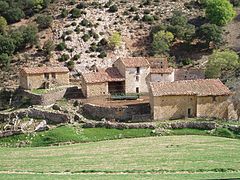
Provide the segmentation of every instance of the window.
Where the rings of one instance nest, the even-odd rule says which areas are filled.
[[[52,73],[52,78],[55,79],[56,79],[56,73]]]
[[[136,70],[137,70],[137,74],[140,74],[140,67],[137,67]]]
[[[218,101],[216,100],[216,96],[213,96],[212,98],[213,102],[214,102]]]
[[[139,76],[136,76],[136,81],[139,82]]]
[[[44,73],[44,78],[47,80],[49,80],[49,74],[48,73]]]
[[[136,93],[139,93],[139,87],[136,88]]]
[[[160,67],[163,68],[163,66]]]
[[[191,117],[191,109],[189,107],[188,112],[188,117]]]

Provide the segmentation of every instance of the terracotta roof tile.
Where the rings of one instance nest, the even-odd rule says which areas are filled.
[[[186,80],[206,79],[205,78],[205,73],[204,69],[194,68],[182,68],[180,69],[175,69],[175,81]]]
[[[230,95],[231,93],[229,89],[218,79],[202,79],[200,80],[187,80],[183,81],[167,82],[163,82],[151,83],[150,86],[153,96],[158,96],[177,95],[194,95],[201,96],[220,95]]]
[[[23,68],[22,71],[23,72],[27,74],[37,74],[52,73],[68,73],[69,71],[67,67],[49,67],[45,66],[43,67],[37,67],[27,68]]]
[[[83,77],[87,84],[88,83],[98,83],[109,82],[113,82],[124,81],[125,79],[120,73],[117,68],[113,67],[102,70],[97,71],[99,72],[94,72],[86,73],[82,74]]]
[[[120,59],[125,66],[125,67],[129,68],[134,67],[145,67],[150,66],[149,62],[148,62],[147,58],[143,57],[130,57],[128,58],[122,58]]]
[[[171,67],[169,67],[168,60],[168,59],[164,57],[165,58],[158,58],[152,57],[154,58],[149,58],[147,59],[150,65],[151,69],[151,74],[171,74],[173,72],[173,68]]]

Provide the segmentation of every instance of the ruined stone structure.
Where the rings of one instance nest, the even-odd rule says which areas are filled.
[[[228,108],[229,104],[227,100],[231,93],[229,89],[218,79],[208,79],[204,80],[191,80],[160,83],[150,83],[150,98],[151,112],[154,120],[161,120],[176,119],[192,117],[206,117],[226,119],[228,118]]]
[[[33,68],[23,68],[20,72],[20,86],[21,88],[29,90],[43,88],[49,88],[59,86],[68,85],[69,83],[69,72],[68,68],[64,67],[37,67]]]

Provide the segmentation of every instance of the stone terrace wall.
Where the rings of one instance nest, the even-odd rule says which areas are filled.
[[[11,119],[16,118],[17,115],[20,119],[21,118],[27,117],[37,119],[42,119],[46,120],[48,124],[55,124],[66,123],[70,121],[70,117],[66,114],[58,112],[56,112],[46,111],[34,108],[30,108],[32,109],[26,109],[18,111],[12,112],[8,112],[10,113],[5,112],[0,113],[0,122],[6,122],[9,118]]]
[[[150,119],[145,119],[150,117],[150,106],[148,103],[142,104],[132,105],[117,107],[108,107],[100,106],[88,103],[83,105],[83,114],[87,116],[94,119],[99,119],[99,120],[103,118],[108,119],[114,119],[119,121],[123,121],[132,120],[136,122],[137,122],[136,117],[136,116],[139,117],[142,115],[142,117],[147,117],[145,118],[140,118],[139,121],[146,121]]]
[[[65,87],[64,89],[53,91],[50,92],[45,94],[40,95],[32,93],[29,91],[23,91],[23,96],[27,98],[28,100],[29,98],[30,103],[33,105],[49,105],[53,104],[58,100],[62,99],[64,96],[67,90]]]

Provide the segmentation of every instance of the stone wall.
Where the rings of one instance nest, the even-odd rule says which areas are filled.
[[[30,104],[33,105],[49,105],[53,104],[58,100],[62,99],[65,95],[67,89],[65,88],[61,89],[57,89],[56,91],[49,91],[48,93],[40,95],[32,93],[31,91],[27,91],[23,90],[22,92],[22,96],[27,99],[28,99]]]
[[[70,117],[66,114],[58,112],[41,110],[42,109],[31,108],[29,109],[25,109],[17,111],[11,112],[0,112],[0,122],[6,122],[10,119],[16,118],[17,115],[20,119],[26,117],[27,117],[35,119],[42,119],[46,120],[48,124],[53,124],[66,123],[70,121]]]
[[[168,74],[152,74],[150,75],[151,79],[150,81],[153,82],[173,82],[174,80],[174,70],[172,73]]]
[[[99,120],[103,118],[108,119],[114,119],[119,121],[123,121],[134,120],[136,123],[136,116],[138,116],[142,115],[143,118],[144,116],[148,118],[150,116],[146,116],[146,114],[150,115],[150,107],[148,103],[142,104],[132,105],[117,107],[105,107],[87,103],[88,104],[84,104],[83,109],[84,115],[89,117],[92,118],[97,119]],[[141,121],[146,121],[146,119],[142,118],[138,120]]]
[[[229,104],[228,100],[229,96],[209,96],[205,97],[197,97],[197,117],[207,117],[223,119],[228,119],[228,110]]]
[[[162,120],[175,119],[179,119],[188,117],[195,117],[196,115],[196,108],[197,104],[196,103],[197,101],[195,96],[163,96],[161,97],[156,97],[150,98],[150,103],[152,108],[151,108],[154,121],[155,120]],[[188,112],[190,108],[190,116],[189,116]]]

